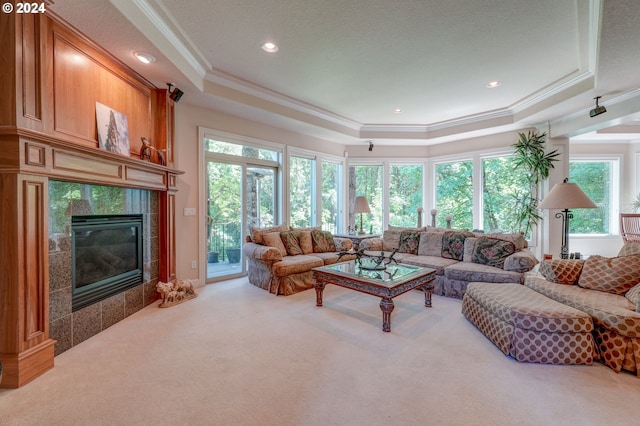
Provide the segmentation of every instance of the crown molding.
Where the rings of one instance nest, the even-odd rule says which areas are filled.
[[[190,72],[183,71],[197,87],[202,87],[202,80],[206,74],[207,66],[202,64],[180,38],[147,0],[109,0],[123,15],[176,65],[180,63],[186,64]],[[169,46],[173,52],[169,53],[166,47]]]
[[[288,108],[295,110],[301,113],[339,125],[357,132],[361,129],[362,124],[299,100],[274,91],[218,70],[214,69],[206,74],[205,80],[258,98]]]
[[[580,68],[539,91],[505,108],[435,123],[401,124],[364,124],[333,112],[269,89],[214,68],[202,56],[196,47],[191,44],[186,36],[179,36],[182,30],[178,24],[172,21],[161,0],[109,0],[148,37],[152,31],[156,37],[160,33],[162,41],[156,41],[155,45],[169,45],[173,51],[171,56],[179,57],[184,65],[193,71],[187,74],[195,85],[210,96],[221,96],[213,90],[207,90],[207,81],[228,89],[226,97],[233,101],[234,91],[238,95],[235,101],[250,107],[264,109],[268,112],[330,130],[349,137],[374,138],[438,139],[454,134],[480,131],[512,125],[535,112],[546,103],[556,103],[564,97],[573,96],[572,89],[584,84],[590,79],[594,82],[598,56],[599,31],[604,0],[590,0],[578,3],[578,25],[581,30],[578,36],[579,51],[586,56],[581,62]],[[571,120],[570,116],[553,121]],[[579,116],[583,110],[573,115]],[[249,95],[244,97],[239,94]]]

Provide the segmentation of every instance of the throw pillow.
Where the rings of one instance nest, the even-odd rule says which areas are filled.
[[[634,255],[610,258],[594,255],[585,260],[582,271],[578,281],[580,287],[622,295],[640,282],[640,255]]]
[[[576,284],[583,268],[584,260],[570,259],[554,259],[550,260],[545,260],[540,264],[539,271],[545,278],[547,280],[554,283],[571,285]]]
[[[424,230],[426,228],[412,228],[392,226],[390,225],[387,230],[383,231],[383,247],[382,247],[384,251],[391,251],[394,249],[399,247],[401,232],[406,231],[419,232]]]
[[[311,233],[313,251],[314,253],[335,252],[336,248],[335,243],[333,239],[333,235],[329,231],[313,230]]]
[[[513,242],[485,237],[479,237],[474,247],[472,258],[472,262],[503,269],[505,260],[509,256],[515,252],[515,246]]]
[[[418,254],[421,255],[430,256],[441,257],[442,251],[443,238],[444,232],[433,232],[428,231],[426,232],[420,232],[420,240],[418,248]]]
[[[478,237],[469,237],[465,239],[464,243],[463,258],[463,262],[472,262],[473,260],[473,254]]]
[[[477,237],[483,236],[485,237],[498,239],[512,242],[515,246],[517,252],[518,251],[528,247],[528,244],[522,233],[478,233]]]
[[[418,253],[419,244],[420,240],[420,232],[414,231],[402,231],[400,235],[398,250],[398,252],[403,253],[414,254],[414,255]]]
[[[274,232],[283,232],[288,230],[287,225],[280,225],[272,227],[259,228],[252,226],[250,228],[250,235],[253,242],[259,244],[265,244],[263,237],[264,234]]]
[[[264,245],[278,249],[282,256],[287,256],[287,251],[284,245],[280,236],[280,232],[272,232],[270,233],[266,233],[261,235],[262,240],[263,238]]]
[[[291,256],[303,254],[303,252],[300,243],[301,235],[301,231],[288,231],[286,232],[281,232],[280,236],[287,252]]]
[[[443,237],[443,245],[442,250],[441,257],[446,258],[457,260],[463,260],[464,248],[464,242],[467,237],[473,236],[473,234],[467,231],[445,231]]]
[[[313,248],[311,235],[311,231],[301,231],[300,239],[299,241],[303,254],[308,254],[313,252]]]
[[[636,312],[640,312],[640,283],[636,285],[625,294],[625,297],[629,300],[634,304],[636,308]]]

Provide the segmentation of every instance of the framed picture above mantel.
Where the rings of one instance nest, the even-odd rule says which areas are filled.
[[[118,153],[123,155],[130,156],[130,147],[128,129],[128,123],[126,115],[96,101],[96,116],[99,148],[112,152]]]

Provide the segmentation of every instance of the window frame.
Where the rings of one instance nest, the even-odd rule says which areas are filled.
[[[569,171],[570,163],[579,162],[611,162],[611,174],[610,191],[611,197],[608,208],[610,212],[609,219],[609,232],[600,234],[570,233],[570,238],[606,238],[620,235],[619,222],[619,214],[621,211],[621,197],[623,180],[622,178],[623,174],[624,155],[620,154],[608,154],[604,155],[596,154],[577,154],[570,155],[567,167]]]

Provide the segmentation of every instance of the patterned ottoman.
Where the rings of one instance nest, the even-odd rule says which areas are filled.
[[[512,356],[517,360],[523,362],[536,362],[554,364],[592,364],[595,354],[594,340],[592,336],[593,322],[588,314],[555,301],[520,284],[502,284],[475,282],[469,284],[462,303],[462,314],[508,356]]]

